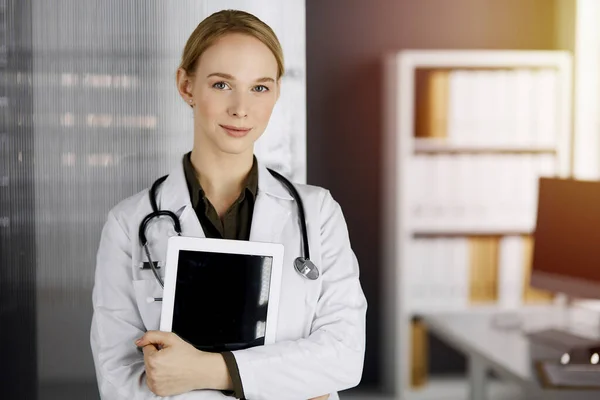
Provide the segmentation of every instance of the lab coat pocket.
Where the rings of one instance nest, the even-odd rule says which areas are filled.
[[[160,325],[160,318],[162,307],[162,301],[149,301],[155,298],[161,298],[163,290],[155,279],[147,279],[145,280],[134,280],[133,285],[138,309],[146,330],[158,330]]]

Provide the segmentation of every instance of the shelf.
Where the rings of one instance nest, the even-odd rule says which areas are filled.
[[[419,154],[445,154],[459,153],[484,154],[556,154],[556,147],[552,146],[529,145],[527,144],[515,145],[483,143],[479,144],[468,144],[452,143],[448,142],[443,139],[415,138],[414,143],[414,153]]]
[[[477,49],[455,50],[408,49],[398,52],[395,56],[401,58],[402,64],[411,69],[422,68],[556,68],[570,71],[571,63],[571,54],[567,51],[545,50],[482,50]]]
[[[465,307],[460,308],[434,309],[426,310],[415,307],[411,309],[405,310],[411,319],[419,319],[424,317],[422,316],[441,314],[446,315],[448,314],[463,315],[467,313],[472,314],[494,315],[501,314],[507,314],[511,315],[518,314],[520,315],[527,314],[537,315],[543,313],[552,313],[561,310],[557,304],[558,298],[548,303],[523,303],[517,308],[511,308],[503,306],[497,303],[481,304],[469,304]]]
[[[415,229],[412,234],[412,238],[425,238],[448,237],[479,236],[515,236],[526,235],[528,236],[533,234],[533,230],[523,229],[525,228],[499,229],[491,228],[489,229]]]

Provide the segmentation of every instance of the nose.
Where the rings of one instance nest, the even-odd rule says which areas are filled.
[[[228,111],[231,116],[239,118],[243,118],[247,117],[248,111],[248,103],[243,93],[238,93],[232,96],[232,101],[229,107]]]

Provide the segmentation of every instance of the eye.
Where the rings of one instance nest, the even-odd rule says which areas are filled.
[[[221,81],[213,84],[212,87],[216,89],[223,90],[227,89],[229,87],[228,84],[222,81]]]
[[[264,92],[269,91],[269,88],[263,85],[259,85],[254,87],[254,91],[259,92]]]

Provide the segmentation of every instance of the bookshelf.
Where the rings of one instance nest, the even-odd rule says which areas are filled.
[[[420,138],[414,138],[414,150],[415,154],[503,154],[517,154],[521,153],[536,154],[555,154],[557,149],[553,146],[525,145],[514,145],[474,144],[456,144],[448,143],[443,140],[438,139]]]
[[[493,312],[556,302],[552,295],[528,287],[535,223],[538,177],[543,176],[569,176],[571,168],[571,92],[572,70],[570,53],[560,51],[514,51],[504,50],[432,51],[410,50],[388,55],[384,71],[384,119],[385,123],[383,200],[384,276],[385,324],[383,328],[386,353],[384,370],[386,388],[402,399],[428,388],[426,328],[417,320],[420,313],[469,310],[476,312]]]

